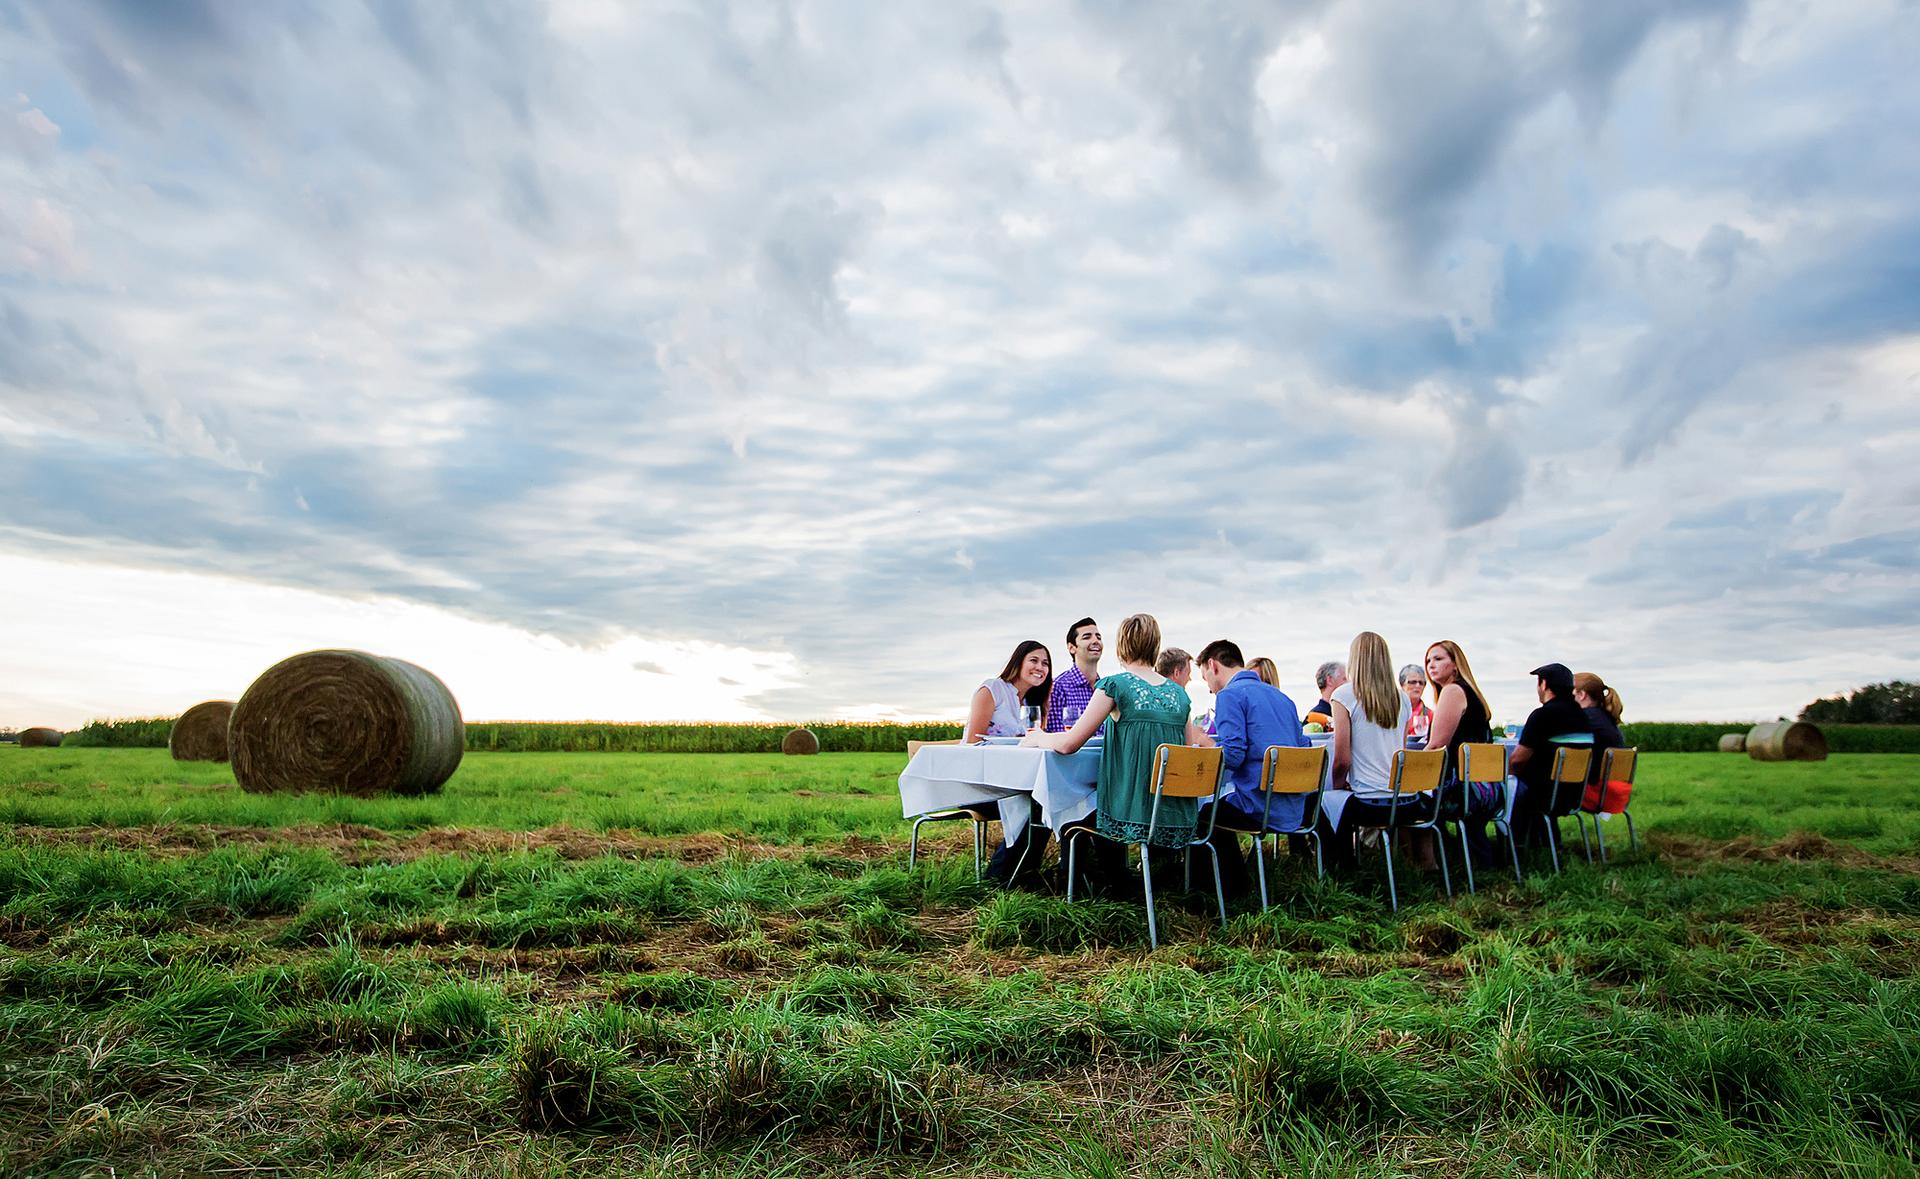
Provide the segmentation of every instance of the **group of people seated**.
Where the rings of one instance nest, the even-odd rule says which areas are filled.
[[[1422,663],[1394,669],[1386,640],[1370,630],[1354,636],[1346,660],[1321,663],[1313,677],[1320,696],[1303,719],[1270,659],[1247,660],[1235,642],[1215,639],[1195,655],[1163,645],[1155,618],[1137,613],[1121,622],[1117,637],[1118,672],[1100,674],[1105,641],[1095,619],[1081,618],[1066,633],[1070,665],[1056,678],[1049,648],[1034,639],[1019,643],[1002,672],[975,691],[963,740],[1017,736],[1022,744],[1069,755],[1103,733],[1089,884],[1095,891],[1122,892],[1127,844],[1182,847],[1208,826],[1206,812],[1191,799],[1163,798],[1149,838],[1153,757],[1161,743],[1216,746],[1221,749],[1226,784],[1214,803],[1238,812],[1233,826],[1289,831],[1300,828],[1307,796],[1276,794],[1271,803],[1259,786],[1267,748],[1309,746],[1308,724],[1330,731],[1331,780],[1316,824],[1334,867],[1352,864],[1354,833],[1391,822],[1393,755],[1402,748],[1446,748],[1451,774],[1462,744],[1492,741],[1489,706],[1460,644],[1448,639],[1429,644]],[[1531,833],[1549,801],[1555,739],[1592,744],[1592,774],[1599,774],[1602,750],[1622,746],[1620,696],[1594,673],[1575,674],[1558,662],[1533,668],[1539,703],[1521,728],[1509,762],[1514,781],[1511,830]],[[1008,885],[1036,885],[1051,833],[1041,824],[1037,813],[1017,840],[996,850],[987,874]],[[1248,865],[1235,833],[1214,824],[1224,887],[1230,898],[1249,889]],[[1492,857],[1487,829],[1499,795],[1491,788],[1465,800],[1468,839],[1477,860]],[[1214,698],[1211,714],[1195,721],[1187,686],[1197,674]],[[1429,817],[1436,800],[1426,794],[1401,799],[1402,819]]]

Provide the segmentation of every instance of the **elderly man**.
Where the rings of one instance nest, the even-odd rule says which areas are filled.
[[[1187,688],[1191,681],[1193,669],[1193,657],[1181,648],[1169,647],[1163,650],[1156,661],[1155,670],[1164,677],[1174,682],[1183,688]]]
[[[1322,664],[1317,668],[1314,677],[1315,683],[1321,698],[1307,712],[1312,713],[1319,713],[1332,718],[1331,694],[1348,681],[1347,665],[1340,661],[1330,661]]]
[[[1265,794],[1259,789],[1266,749],[1276,746],[1301,747],[1307,745],[1295,704],[1283,691],[1262,681],[1256,673],[1247,669],[1240,648],[1231,641],[1217,640],[1204,647],[1197,658],[1198,672],[1214,696],[1214,737],[1223,754],[1227,788],[1218,803],[1235,812],[1230,821],[1243,828],[1257,826],[1264,818],[1277,827],[1297,827],[1305,799],[1297,795],[1276,796],[1269,814]],[[1222,888],[1229,899],[1244,895],[1250,886],[1246,861],[1234,833],[1216,829],[1211,841],[1220,854]]]

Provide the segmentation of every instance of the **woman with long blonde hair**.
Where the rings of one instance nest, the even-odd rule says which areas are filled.
[[[1623,710],[1620,695],[1593,672],[1574,673],[1573,697],[1593,726],[1594,738],[1589,781],[1599,781],[1605,749],[1622,747],[1625,742],[1618,726]]]
[[[1412,705],[1396,681],[1395,670],[1384,637],[1366,630],[1352,640],[1348,663],[1349,680],[1329,697],[1333,711],[1333,786],[1325,794],[1325,815],[1336,835],[1346,835],[1358,826],[1385,826],[1392,819],[1392,764],[1395,752],[1403,747]],[[1402,800],[1401,806],[1431,806],[1431,800]],[[1330,840],[1330,850],[1347,848],[1344,838]],[[1343,858],[1351,852],[1335,851],[1336,857]]]

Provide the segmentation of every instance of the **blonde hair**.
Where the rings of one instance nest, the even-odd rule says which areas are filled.
[[[1616,724],[1620,721],[1623,709],[1621,700],[1617,692],[1602,681],[1596,674],[1588,672],[1578,672],[1573,677],[1575,690],[1582,692],[1596,701]]]
[[[1428,653],[1435,647],[1441,647],[1448,652],[1455,668],[1455,682],[1460,683],[1481,706],[1482,710],[1490,713],[1490,706],[1485,695],[1479,687],[1464,653],[1457,642],[1450,640],[1440,640],[1428,645]],[[1436,684],[1429,684],[1434,690],[1434,698],[1437,705],[1442,687]]]
[[[1374,632],[1366,631],[1356,636],[1352,642],[1349,657],[1349,677],[1358,702],[1368,723],[1384,728],[1394,728],[1398,723],[1401,701],[1406,698],[1395,679],[1395,674],[1388,647],[1383,637]]]
[[[1256,657],[1249,666],[1264,683],[1277,688],[1279,684],[1277,666],[1272,659],[1265,657]]]
[[[1153,616],[1142,613],[1129,616],[1120,623],[1117,638],[1117,655],[1122,662],[1153,666],[1160,648],[1161,634],[1159,625]]]

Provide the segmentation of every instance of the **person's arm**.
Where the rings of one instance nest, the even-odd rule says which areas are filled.
[[[1040,748],[1063,754],[1075,753],[1090,739],[1114,708],[1114,701],[1102,690],[1095,690],[1084,713],[1072,729],[1064,733],[1030,732],[1022,742],[1024,746]]]
[[[1345,789],[1349,777],[1352,760],[1352,722],[1350,714],[1345,705],[1337,701],[1331,701],[1330,706],[1333,710],[1333,759],[1332,782]]]
[[[1205,729],[1190,720],[1186,726],[1185,735],[1186,745],[1203,748],[1212,747],[1217,744],[1214,736],[1208,733]]]
[[[1443,688],[1430,714],[1430,722],[1426,744],[1427,749],[1445,748],[1451,744],[1461,718],[1464,714],[1467,701],[1464,688],[1456,683],[1450,683]]]
[[[963,744],[974,744],[986,735],[991,725],[992,717],[995,707],[991,692],[983,684],[973,695],[963,736]]]

